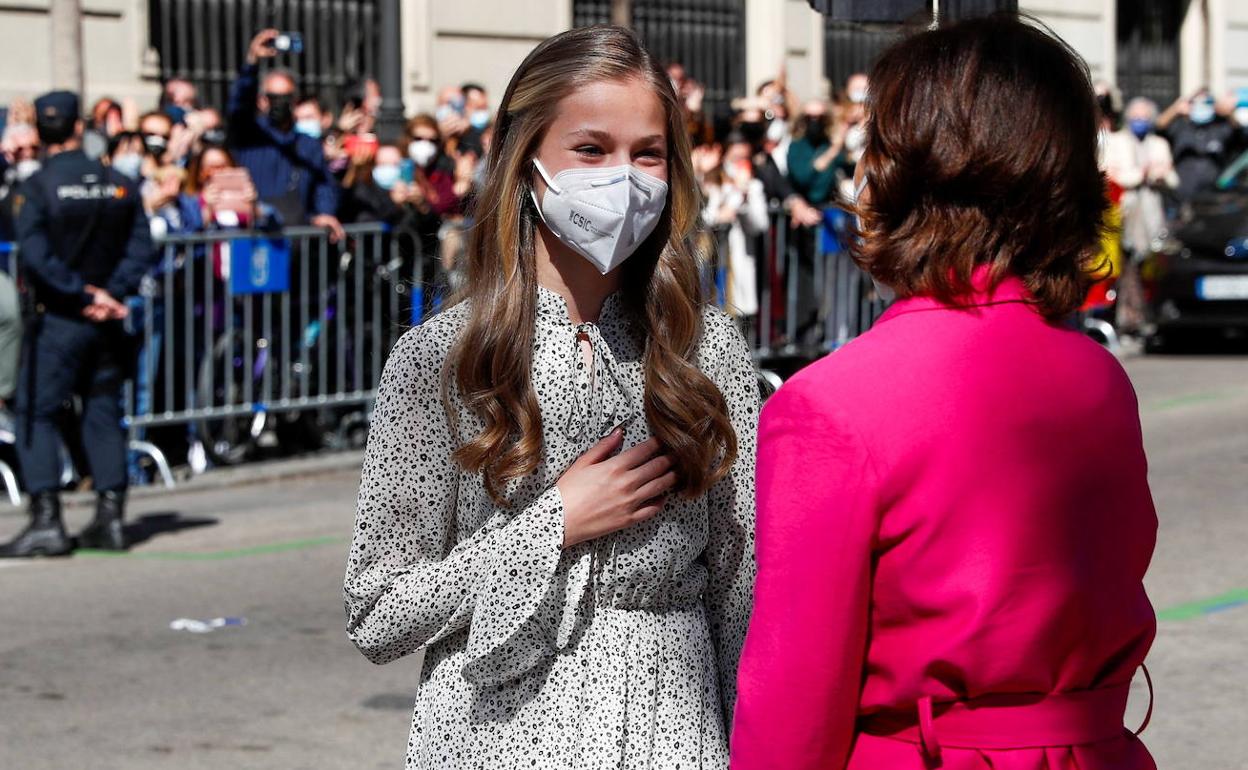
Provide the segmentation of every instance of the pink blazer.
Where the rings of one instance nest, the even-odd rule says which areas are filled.
[[[757,475],[757,579],[754,610],[741,662],[731,752],[733,770],[922,770],[940,754],[942,770],[1149,769],[1156,767],[1142,743],[1122,726],[1127,686],[1154,640],[1155,615],[1141,583],[1154,549],[1157,521],[1149,489],[1135,394],[1119,362],[1080,333],[1048,324],[1029,304],[1021,281],[1010,277],[992,295],[981,291],[963,308],[920,297],[896,302],[869,333],[796,375],[767,403],[760,424]]]

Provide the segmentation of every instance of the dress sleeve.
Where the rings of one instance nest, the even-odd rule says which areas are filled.
[[[718,348],[719,364],[713,379],[725,399],[737,441],[737,458],[727,476],[708,490],[709,532],[704,558],[708,573],[706,603],[710,629],[716,652],[725,724],[730,724],[736,697],[737,666],[749,618],[755,572],[754,557],[754,464],[760,398],[757,378],[746,341],[731,318],[716,310],[708,319],[708,334],[713,337]]]
[[[758,458],[758,572],[753,613],[740,665],[739,694],[731,745],[733,770],[771,769],[808,770],[845,767],[853,739],[865,656],[878,477],[860,437],[806,381],[793,381],[781,388],[768,404],[761,419]]]
[[[531,634],[529,621],[549,593],[560,558],[563,538],[563,506],[555,486],[521,510],[498,510],[475,532],[459,534],[455,521],[459,471],[452,458],[452,434],[441,396],[440,375],[444,354],[425,337],[428,324],[406,332],[391,352],[381,377],[365,455],[354,530],[344,584],[348,636],[366,657],[376,663],[387,663],[459,631],[468,629],[466,678],[484,684],[506,681],[527,670],[549,651]]]

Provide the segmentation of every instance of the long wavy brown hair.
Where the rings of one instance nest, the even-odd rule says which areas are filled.
[[[453,381],[463,402],[484,424],[478,435],[460,440],[454,458],[465,470],[482,473],[486,489],[500,504],[505,483],[532,473],[540,464],[542,452],[542,417],[531,379],[538,288],[535,254],[538,215],[531,202],[532,160],[563,98],[588,83],[637,79],[648,85],[662,102],[667,118],[669,195],[660,225],[621,268],[623,304],[634,314],[645,337],[644,370],[646,416],[652,433],[672,456],[683,494],[696,497],[727,474],[738,449],[722,393],[693,363],[702,330],[703,290],[692,242],[700,206],[681,109],[668,78],[632,32],[621,27],[599,26],[569,30],[540,43],[519,66],[505,93],[496,121],[484,186],[474,205],[475,222],[469,240],[466,286],[458,299],[468,303],[468,321],[448,359],[442,383],[447,401]]]

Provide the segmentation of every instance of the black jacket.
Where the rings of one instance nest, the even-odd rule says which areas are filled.
[[[37,299],[51,311],[75,317],[92,299],[84,290],[88,284],[104,289],[117,300],[136,292],[142,278],[158,261],[137,185],[129,178],[87,157],[81,150],[61,152],[45,160],[42,168],[19,188],[14,203],[20,263],[25,276],[35,290]]]

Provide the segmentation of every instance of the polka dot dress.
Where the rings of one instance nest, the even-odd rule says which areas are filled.
[[[540,288],[532,377],[542,415],[544,457],[536,472],[505,487],[509,507],[499,508],[485,492],[479,475],[462,472],[452,461],[453,432],[440,396],[440,374],[449,349],[467,319],[463,305],[452,308],[404,334],[389,356],[379,387],[364,464],[345,583],[348,636],[370,660],[383,664],[425,647],[426,655],[407,752],[407,767],[434,770],[537,768],[720,769],[728,766],[727,741],[738,660],[748,620],[753,579],[754,455],[759,403],[756,380],[745,341],[728,316],[708,307],[696,363],[723,392],[739,442],[739,458],[728,476],[698,499],[672,498],[658,516],[614,534],[563,549],[563,510],[556,482],[570,464],[614,426],[625,425],[625,449],[651,437],[644,415],[641,361],[645,342],[616,295],[607,299],[597,324],[573,325],[562,296]],[[481,424],[452,393],[452,408],[463,435],[473,435]],[[586,365],[578,337],[592,344],[593,359]]]

